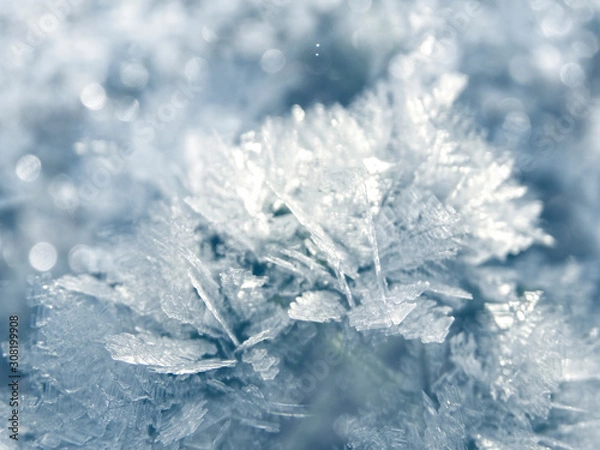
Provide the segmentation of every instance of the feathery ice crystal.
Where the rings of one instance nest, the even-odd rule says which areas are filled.
[[[226,130],[252,129],[234,137],[219,129],[209,134],[204,127],[181,130],[184,146],[172,159],[183,168],[144,166],[140,150],[121,170],[154,182],[156,195],[134,227],[111,231],[97,248],[93,267],[53,279],[47,274],[31,280],[29,296],[34,332],[23,357],[30,387],[24,395],[22,445],[42,449],[299,449],[303,448],[412,449],[592,449],[600,439],[598,424],[600,352],[596,322],[588,315],[597,283],[593,262],[548,263],[543,254],[555,240],[538,225],[542,205],[515,176],[515,154],[499,148],[483,133],[457,100],[471,79],[452,59],[452,46],[436,61],[426,57],[439,42],[421,31],[432,10],[408,4],[406,49],[391,58],[391,71],[349,104],[298,106],[256,124],[263,110],[277,110],[266,95]],[[283,2],[262,2],[269,14],[288,20],[303,11],[310,30],[315,11],[331,15],[339,3],[312,1],[287,10]],[[218,87],[197,57],[185,66],[185,79]],[[261,55],[262,70],[273,74],[286,63],[282,52],[271,49]],[[237,20],[234,13],[221,17],[204,4],[199,10],[226,31]],[[372,2],[380,20],[401,17],[390,1]],[[378,25],[367,23],[371,36],[355,35],[357,49],[376,45]],[[293,90],[300,81],[288,80],[271,88],[274,96]],[[309,69],[318,76],[327,61],[324,48],[319,61],[308,60]],[[230,51],[213,30],[202,28],[204,39]],[[287,37],[290,48],[302,38],[302,22]],[[153,135],[145,154],[160,154],[154,147],[169,145]],[[372,7],[370,2],[349,1],[354,14]],[[148,75],[132,65],[130,84]],[[208,101],[211,95],[193,85],[190,94]],[[240,37],[234,47],[247,57],[251,51]],[[352,18],[339,18],[339,29],[351,28]],[[259,42],[276,31],[270,33],[247,33]],[[370,66],[376,72],[383,63],[371,55]],[[380,60],[390,60],[391,53],[381,50]],[[167,48],[160,57],[170,62]],[[209,124],[218,120],[194,117]],[[249,6],[236,5],[245,15]]]

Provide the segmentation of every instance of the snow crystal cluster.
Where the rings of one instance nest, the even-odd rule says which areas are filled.
[[[6,22],[3,76],[2,141],[10,161],[0,181],[0,213],[17,225],[0,229],[3,271],[29,273],[18,255],[25,254],[38,275],[29,278],[27,297],[32,330],[21,353],[28,386],[22,393],[21,428],[18,445],[0,428],[0,448],[63,449],[595,449],[600,439],[600,358],[598,302],[600,148],[594,139],[600,127],[593,67],[598,67],[597,5],[586,0],[407,2],[387,0],[257,0],[90,3],[68,0],[42,6],[27,0],[23,9],[4,1],[0,21]],[[22,183],[15,193],[8,182]]]

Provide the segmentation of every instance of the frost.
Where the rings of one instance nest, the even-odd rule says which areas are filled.
[[[228,336],[235,345],[239,345],[239,342],[237,338],[233,333],[233,332],[226,322],[221,313],[215,305],[213,300],[208,293],[205,292],[202,286],[194,276],[191,272],[188,272],[191,282],[196,291],[211,313],[223,328],[226,332]]]
[[[394,333],[402,335],[409,339],[419,339],[424,343],[440,343],[444,341],[455,318],[447,316],[451,309],[450,307],[438,306],[432,300],[424,300],[416,304],[416,308],[410,312],[405,321],[398,325]],[[390,334],[392,330],[386,332]]]
[[[0,272],[10,274],[31,268],[43,272],[29,281],[32,335],[22,341],[24,437],[31,448],[86,449],[440,449],[596,449],[599,437],[598,248],[597,105],[576,103],[590,88],[598,47],[593,31],[596,7],[584,2],[491,2],[305,1],[139,2],[51,6],[58,28],[27,44],[14,60],[15,41],[26,39],[10,14],[29,24],[53,17],[28,0],[18,7],[7,4],[0,14],[6,46],[0,46],[2,101],[0,141],[7,152],[0,179],[0,210],[8,225],[0,228]],[[26,259],[40,242],[53,249],[52,267]],[[10,345],[2,343],[3,356],[10,357]],[[0,448],[6,440],[6,427],[0,430]]]
[[[70,291],[79,293],[109,301],[116,303],[123,303],[135,307],[136,303],[133,301],[128,301],[126,296],[120,295],[104,283],[94,277],[87,275],[83,275],[76,277],[67,275],[56,281],[57,286],[59,286]]]
[[[428,283],[416,283],[413,285],[402,285],[394,287],[390,293],[382,299],[370,297],[363,298],[364,303],[353,309],[349,315],[351,324],[360,330],[382,328],[389,328],[395,325],[399,325],[416,306],[417,302],[412,302],[423,293],[428,287]]]
[[[236,365],[234,360],[200,359],[206,355],[215,355],[216,347],[208,342],[198,341],[179,341],[164,337],[159,337],[146,333],[135,335],[123,333],[118,335],[108,336],[106,346],[113,359],[131,364],[148,366],[152,370],[162,373],[183,374],[202,372]]]
[[[336,321],[340,320],[345,311],[339,300],[339,296],[331,292],[323,291],[305,292],[290,305],[289,315],[292,319],[319,322]]]
[[[457,374],[434,377],[445,369],[442,346],[449,345],[449,364],[484,385],[492,398],[538,417],[548,413],[548,401],[518,396],[520,388],[536,378],[518,374],[525,361],[521,353],[510,353],[531,338],[542,339],[549,332],[535,321],[539,293],[529,292],[521,299],[506,292],[485,305],[500,333],[494,337],[503,350],[497,361],[480,362],[473,337],[453,336],[448,344],[456,314],[474,297],[464,273],[485,272],[480,263],[524,249],[543,235],[533,227],[540,208],[523,199],[525,190],[510,179],[510,161],[496,163],[482,138],[470,137],[472,146],[455,143],[460,128],[438,130],[429,142],[424,135],[409,144],[403,140],[407,119],[423,131],[439,124],[466,81],[456,74],[441,78],[430,96],[412,97],[385,83],[347,107],[318,105],[305,111],[295,106],[290,117],[267,120],[261,128],[242,135],[238,146],[198,135],[191,141],[194,146],[212,146],[214,153],[190,153],[185,201],[157,204],[132,236],[117,242],[108,252],[121,248],[118,266],[108,264],[105,276],[64,276],[51,285],[53,289],[31,298],[40,303],[38,326],[47,341],[39,340],[38,351],[58,352],[63,344],[61,333],[78,333],[58,326],[54,315],[75,301],[80,309],[97,309],[102,327],[94,333],[110,355],[115,378],[99,381],[107,398],[122,402],[158,401],[139,416],[158,432],[142,438],[167,446],[199,439],[200,430],[208,447],[218,440],[235,442],[251,429],[264,442],[281,428],[280,417],[311,419],[305,403],[324,379],[336,376],[333,369],[344,360],[353,367],[362,367],[382,383],[382,396],[408,402],[430,424],[423,428],[406,417],[397,417],[399,425],[372,425],[347,428],[354,419],[340,419],[338,432],[353,444],[395,449],[418,439],[431,449],[465,438],[465,425],[453,416],[463,399],[456,397]],[[388,346],[409,345],[399,364],[376,350]],[[359,369],[340,385],[358,393],[365,385]],[[536,384],[535,392],[542,397],[557,387],[554,376]],[[75,396],[79,389],[76,376],[57,389]],[[223,434],[228,422],[242,427],[232,435]],[[438,383],[424,395],[420,379]],[[553,364],[544,357],[532,373]],[[173,377],[171,386],[150,377]],[[164,418],[157,422],[152,408],[164,411]],[[74,352],[75,358],[90,361],[82,352]],[[410,115],[416,107],[422,107],[419,117]],[[121,426],[130,427],[129,419],[121,418]],[[504,208],[500,221],[497,208]]]
[[[465,290],[457,287],[449,286],[442,284],[437,284],[431,285],[431,282],[428,290],[435,293],[444,295],[444,296],[457,298],[469,300],[473,300],[473,295]]]
[[[380,246],[380,253],[383,264],[392,274],[396,271],[402,271],[414,269],[430,261],[442,260],[455,255],[460,247],[460,240],[464,232],[460,220],[460,216],[450,207],[445,207],[432,195],[425,195],[413,188],[408,188],[396,193],[391,191],[388,198],[388,205],[384,205],[377,219],[377,228],[380,235],[385,237]],[[395,242],[402,242],[396,246]]]
[[[174,415],[165,423],[164,427],[160,433],[158,440],[164,444],[170,444],[183,438],[194,434],[202,422],[202,420],[207,411],[207,410],[203,408],[205,403],[203,402],[199,404],[190,404],[184,405],[182,409],[179,413]]]
[[[253,369],[260,374],[261,377],[265,380],[273,380],[279,371],[277,366],[280,360],[275,357],[269,356],[265,349],[257,349],[255,348],[250,350],[243,355],[242,360],[247,363],[252,365]]]

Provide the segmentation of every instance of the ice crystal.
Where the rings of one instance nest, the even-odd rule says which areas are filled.
[[[592,132],[577,122],[587,137],[565,164],[553,153],[533,169],[523,162],[536,144],[566,144],[569,140],[548,123],[531,130],[542,110],[559,111],[562,122],[576,122],[575,103],[586,82],[586,60],[596,55],[599,44],[587,25],[598,8],[586,2],[449,2],[355,1],[234,1],[189,3],[174,1],[93,6],[66,1],[51,7],[61,18],[55,33],[23,47],[5,69],[12,76],[0,98],[33,115],[21,124],[11,116],[12,106],[0,112],[12,178],[2,176],[0,194],[16,179],[40,209],[51,203],[63,212],[51,229],[61,230],[53,245],[42,238],[46,223],[7,216],[25,231],[21,241],[0,228],[1,257],[12,267],[20,267],[14,254],[23,253],[37,272],[61,269],[29,279],[32,336],[23,345],[21,365],[29,386],[22,396],[22,444],[39,449],[379,448],[384,449],[594,449],[599,439],[597,276],[597,227],[597,165]],[[564,246],[566,219],[548,220],[567,209],[578,227],[571,239],[584,249],[570,259]],[[71,163],[29,149],[47,146],[72,150]],[[544,106],[535,105],[536,83],[557,94]],[[55,111],[73,127],[59,134],[48,124]],[[568,199],[541,190],[544,185],[568,186]],[[0,214],[24,201],[2,196]],[[7,4],[0,21],[18,11]],[[0,446],[13,444],[1,428]],[[69,271],[58,256],[68,250]],[[40,10],[29,1],[25,13]],[[11,24],[6,35],[19,36]],[[574,176],[585,166],[586,177]]]
[[[69,356],[100,365],[112,358],[113,378],[98,394],[103,402],[130,402],[133,406],[149,397],[166,416],[157,422],[146,406],[131,423],[127,416],[104,416],[101,435],[85,438],[86,446],[117,439],[109,427],[136,429],[146,422],[158,431],[145,437],[145,442],[168,444],[204,433],[219,433],[224,421],[238,421],[243,430],[272,433],[279,429],[277,416],[267,405],[286,384],[297,383],[299,390],[285,395],[291,401],[306,400],[303,377],[294,367],[298,361],[290,346],[299,332],[311,343],[317,336],[293,325],[295,321],[325,323],[351,334],[368,332],[371,340],[398,336],[424,344],[444,343],[453,322],[453,304],[448,298],[472,299],[453,275],[490,257],[502,257],[544,237],[534,226],[537,204],[521,199],[524,191],[508,178],[510,165],[490,162],[491,151],[480,137],[470,146],[449,145],[450,134],[441,131],[431,150],[418,141],[416,149],[402,142],[405,117],[411,117],[411,101],[384,84],[356,102],[350,108],[317,106],[305,112],[296,106],[289,117],[269,120],[260,130],[244,134],[238,147],[221,142],[209,153],[190,151],[190,192],[185,201],[153,209],[150,222],[140,225],[136,234],[119,242],[121,248],[131,249],[132,254],[119,257],[118,268],[110,264],[104,277],[66,275],[47,286],[42,294],[32,297],[41,308],[50,308],[45,320],[39,322],[38,367],[48,367],[40,358],[65,351],[65,335],[79,336],[73,327],[61,327],[56,321],[77,305],[79,327],[88,325],[80,314],[88,308],[103,325],[93,330],[95,353],[76,352]],[[525,321],[536,304],[527,293],[525,303],[487,304],[500,330],[511,328],[514,321]],[[513,397],[507,379],[520,363],[504,355],[489,394],[506,402]],[[504,221],[502,235],[493,211],[511,204],[533,212],[516,223]],[[58,376],[45,380],[61,397],[78,397],[76,368],[68,381]],[[454,83],[433,92],[452,91],[441,98],[427,98],[433,108],[448,108],[462,83]],[[407,430],[378,431],[379,446],[402,444]],[[357,341],[338,350],[365,362],[365,347]],[[450,439],[448,433],[428,435],[429,424],[422,441],[433,448]],[[425,410],[441,424],[453,415],[437,410],[428,396]],[[177,397],[191,388],[201,409]],[[490,194],[476,199],[466,190],[485,187]],[[507,335],[499,337],[510,353],[518,345]],[[422,110],[419,127],[431,126],[429,115]],[[175,376],[167,385],[151,373]],[[481,367],[472,362],[469,372],[481,376]],[[546,410],[530,404],[531,414],[543,414]],[[198,136],[194,148],[211,143]],[[321,371],[325,377],[331,370],[327,360]],[[216,389],[221,400],[211,400],[210,391]],[[148,390],[161,389],[163,398]],[[206,156],[222,162],[200,161]],[[462,170],[450,170],[458,161]],[[520,333],[513,339],[527,339]]]

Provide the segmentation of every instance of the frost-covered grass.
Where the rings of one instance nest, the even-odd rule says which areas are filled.
[[[23,391],[19,443],[25,449],[95,449],[595,449],[600,439],[598,276],[599,163],[595,67],[598,63],[597,8],[591,1],[422,2],[375,0],[245,1],[85,3],[66,0],[53,6],[23,1],[21,8],[1,1],[3,81],[0,142],[7,148],[0,181],[2,273],[13,299],[25,294],[20,283],[32,272],[26,293],[32,329],[21,353],[28,388]],[[1,428],[0,446],[15,444]]]

